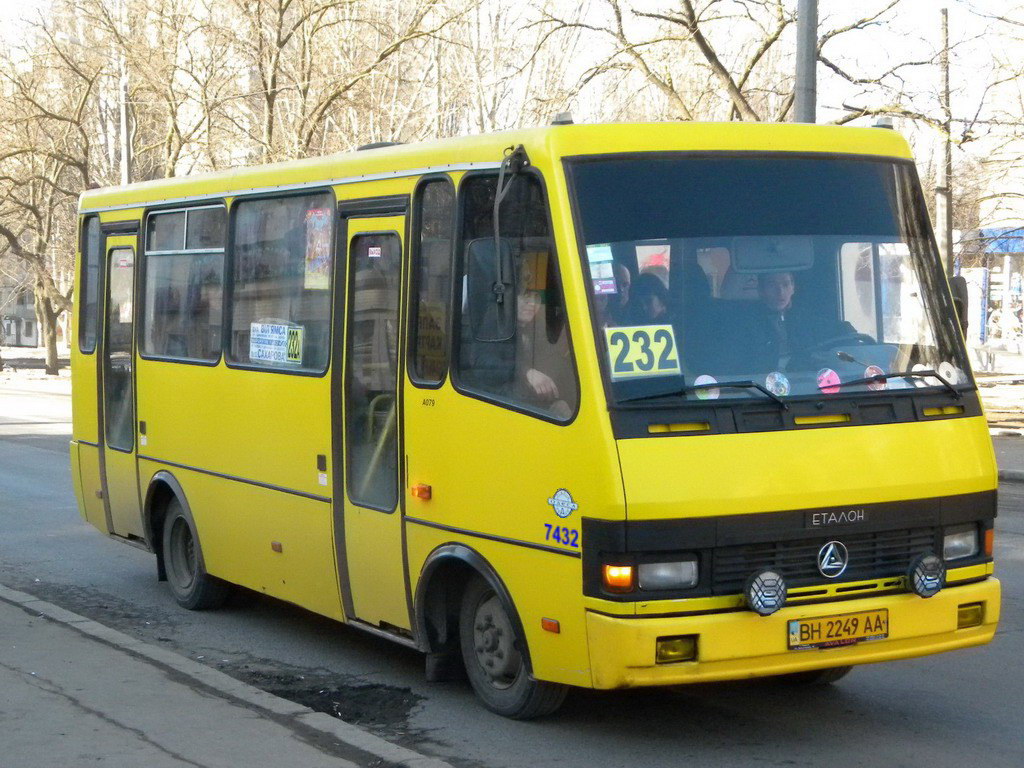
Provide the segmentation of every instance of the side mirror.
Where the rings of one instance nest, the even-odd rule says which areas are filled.
[[[969,299],[968,288],[966,280],[963,276],[959,275],[949,278],[949,284],[962,332],[966,339],[967,334],[968,325]]]
[[[481,342],[504,342],[513,338],[516,331],[516,290],[511,247],[505,238],[499,241],[496,253],[494,238],[479,238],[468,243],[466,255],[467,271],[466,298],[470,327],[474,340]],[[503,280],[499,283],[499,274],[503,275]]]

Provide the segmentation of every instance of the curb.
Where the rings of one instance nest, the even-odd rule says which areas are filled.
[[[395,768],[453,768],[449,763],[392,743],[359,727],[259,689],[200,663],[163,648],[154,646],[29,594],[0,585],[0,599],[69,627],[93,639],[115,647],[185,676],[227,698],[236,700],[269,716],[289,718],[305,728],[314,730],[334,739],[355,750]]]
[[[998,476],[1000,482],[1024,483],[1024,471],[1020,470],[1000,470]]]

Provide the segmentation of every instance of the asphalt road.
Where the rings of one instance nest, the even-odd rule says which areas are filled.
[[[495,717],[478,706],[466,685],[424,683],[421,656],[282,603],[250,594],[222,611],[194,614],[178,608],[156,576],[153,556],[105,538],[80,520],[70,484],[67,455],[69,405],[67,396],[25,394],[0,388],[0,582],[34,594],[150,642],[170,648],[274,692],[339,714],[392,740],[469,767],[681,766],[811,765],[818,766],[1014,766],[1024,765],[1024,516],[1024,483],[1002,487],[996,541],[997,571],[1003,583],[1003,617],[996,639],[990,646],[910,661],[861,667],[836,686],[820,690],[797,689],[771,682],[737,683],[623,693],[574,692],[559,715],[542,722],[518,723]]]

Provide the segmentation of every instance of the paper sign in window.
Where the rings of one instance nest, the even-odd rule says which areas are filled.
[[[250,328],[249,359],[254,363],[285,364],[301,364],[303,348],[303,328],[276,323],[251,323]]]
[[[591,273],[593,292],[596,295],[617,294],[617,287],[613,270],[613,253],[609,244],[587,245],[587,252]]]
[[[608,352],[612,381],[649,377],[680,375],[681,371],[674,332],[671,324],[659,325],[631,326],[604,329],[606,345]]]
[[[331,214],[329,209],[315,208],[307,211],[305,217],[306,237],[304,289],[328,289],[330,285],[331,251]]]

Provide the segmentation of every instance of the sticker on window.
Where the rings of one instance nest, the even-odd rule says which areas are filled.
[[[303,353],[303,328],[279,323],[254,323],[250,324],[249,358],[251,362],[262,363],[301,364]]]
[[[655,273],[667,283],[670,266],[670,245],[666,243],[655,245],[635,245],[639,273],[651,272]]]
[[[698,399],[703,400],[713,400],[720,398],[720,388],[712,386],[718,383],[717,379],[711,375],[703,374],[696,377],[693,382],[694,391]]]
[[[604,329],[611,369],[611,377],[613,381],[646,377],[681,375],[681,371],[673,328],[667,324],[610,328]]]
[[[329,209],[315,208],[307,211],[305,216],[306,228],[306,242],[304,284],[304,289],[330,289],[331,249],[331,213]]]
[[[604,295],[617,294],[617,287],[614,276],[613,265],[613,255],[610,244],[587,245],[587,254],[590,267],[594,295]]]

